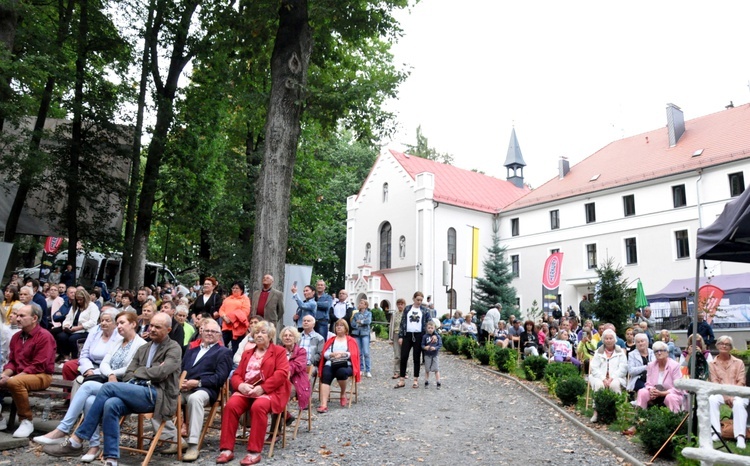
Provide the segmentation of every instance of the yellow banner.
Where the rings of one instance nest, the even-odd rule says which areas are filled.
[[[479,229],[475,227],[472,227],[473,231],[472,236],[472,263],[471,278],[478,278],[479,262],[479,243],[480,245],[479,236]]]

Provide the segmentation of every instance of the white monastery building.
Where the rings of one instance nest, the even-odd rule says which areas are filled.
[[[577,311],[582,295],[592,295],[597,279],[595,268],[609,259],[624,269],[624,276],[634,289],[640,277],[647,295],[657,293],[674,280],[695,277],[696,229],[712,224],[727,202],[745,190],[745,170],[750,169],[750,103],[686,121],[679,107],[668,103],[665,127],[612,142],[572,167],[561,157],[558,176],[532,191],[523,186],[523,159],[513,130],[505,164],[509,174],[506,181],[392,151],[380,155],[358,194],[348,198],[346,275],[348,290],[386,308],[394,308],[396,298],[405,298],[409,304],[414,290],[432,296],[439,314],[452,307],[466,311],[471,305],[472,227],[478,227],[479,276],[483,276],[481,264],[485,259],[495,229],[516,277],[513,282],[521,311],[527,311],[535,300],[542,306],[542,274],[546,256],[557,251],[564,253],[558,302]],[[749,272],[748,265],[708,261],[701,264],[702,274],[709,277]],[[444,262],[452,263],[452,286],[444,286]],[[657,308],[656,318],[669,314],[669,303]],[[455,292],[455,307],[448,301]],[[681,311],[673,304],[671,313]]]

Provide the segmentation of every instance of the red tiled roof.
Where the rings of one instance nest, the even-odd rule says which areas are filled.
[[[750,103],[690,120],[685,122],[685,131],[674,147],[669,147],[667,126],[649,132],[612,142],[574,166],[562,180],[556,177],[505,208],[505,211],[522,208],[588,193],[658,178],[743,159],[750,158]],[[704,150],[700,156],[692,156],[698,150]],[[598,175],[595,181],[589,180]]]
[[[391,149],[390,152],[409,174],[414,179],[418,173],[429,172],[435,174],[434,200],[448,204],[489,213],[495,213],[530,191],[527,187],[519,188],[510,182],[479,173],[418,157],[406,155]]]
[[[380,285],[381,283],[380,289],[383,291],[392,291],[394,290],[392,286],[384,273],[380,272],[373,272],[370,277],[364,277],[367,278],[369,283],[369,278],[373,276],[379,276],[380,278]]]

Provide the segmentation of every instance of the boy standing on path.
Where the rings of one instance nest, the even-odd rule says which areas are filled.
[[[439,350],[442,345],[442,340],[440,335],[435,332],[436,327],[434,321],[428,321],[426,328],[426,333],[423,337],[422,342],[422,346],[424,358],[425,376],[425,389],[427,389],[429,385],[429,375],[431,371],[435,373],[436,384],[437,390],[441,388],[439,365],[438,359],[439,355]]]

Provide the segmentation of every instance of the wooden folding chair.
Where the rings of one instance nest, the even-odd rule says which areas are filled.
[[[280,432],[281,436],[282,448],[286,448],[286,424],[287,408],[285,407],[284,411],[278,415],[272,415],[272,419],[276,420],[269,425],[269,430],[266,434],[266,440],[264,441],[264,445],[269,445],[269,457],[273,457],[276,440]],[[268,438],[270,436],[270,441]]]
[[[131,452],[146,455],[141,465],[146,466],[148,465],[155,451],[157,446],[160,442],[177,444],[177,457],[178,461],[182,461],[182,437],[180,434],[180,427],[182,424],[182,397],[178,393],[177,406],[177,411],[175,417],[175,422],[177,434],[176,440],[162,440],[161,435],[166,424],[171,419],[162,419],[158,428],[153,436],[149,436],[144,433],[144,420],[151,417],[144,413],[138,414],[137,429],[135,433],[125,432],[121,430],[121,435],[131,435],[136,437],[136,447],[120,446],[120,449]],[[144,445],[144,440],[150,440],[149,448],[145,450]],[[182,384],[185,374],[183,373],[179,379],[178,386]],[[125,415],[120,421],[121,426],[125,419]]]
[[[221,431],[221,424],[217,427],[213,426],[213,423],[218,410],[223,416],[223,409],[229,397],[229,380],[227,380],[220,390],[218,398],[211,406],[208,417],[203,425],[198,444],[198,450],[200,450],[209,428],[212,428]]]
[[[313,394],[315,379],[318,377],[313,377],[314,366],[310,365],[312,366],[308,366],[308,376],[310,379],[311,395],[307,409],[298,409],[298,413],[294,428],[293,439],[296,439],[297,434],[301,421],[303,420],[307,421],[308,425],[308,432],[311,432],[312,428],[312,392]],[[306,417],[302,417],[303,412],[306,412]]]
[[[348,386],[347,391],[349,398],[347,407],[350,408],[353,402],[356,403],[358,402],[358,384],[353,374],[352,376],[348,378]],[[341,398],[341,390],[335,378],[330,385],[329,398],[329,402],[333,394],[338,394]],[[320,390],[320,382],[318,385],[318,389],[319,401],[321,397]]]

